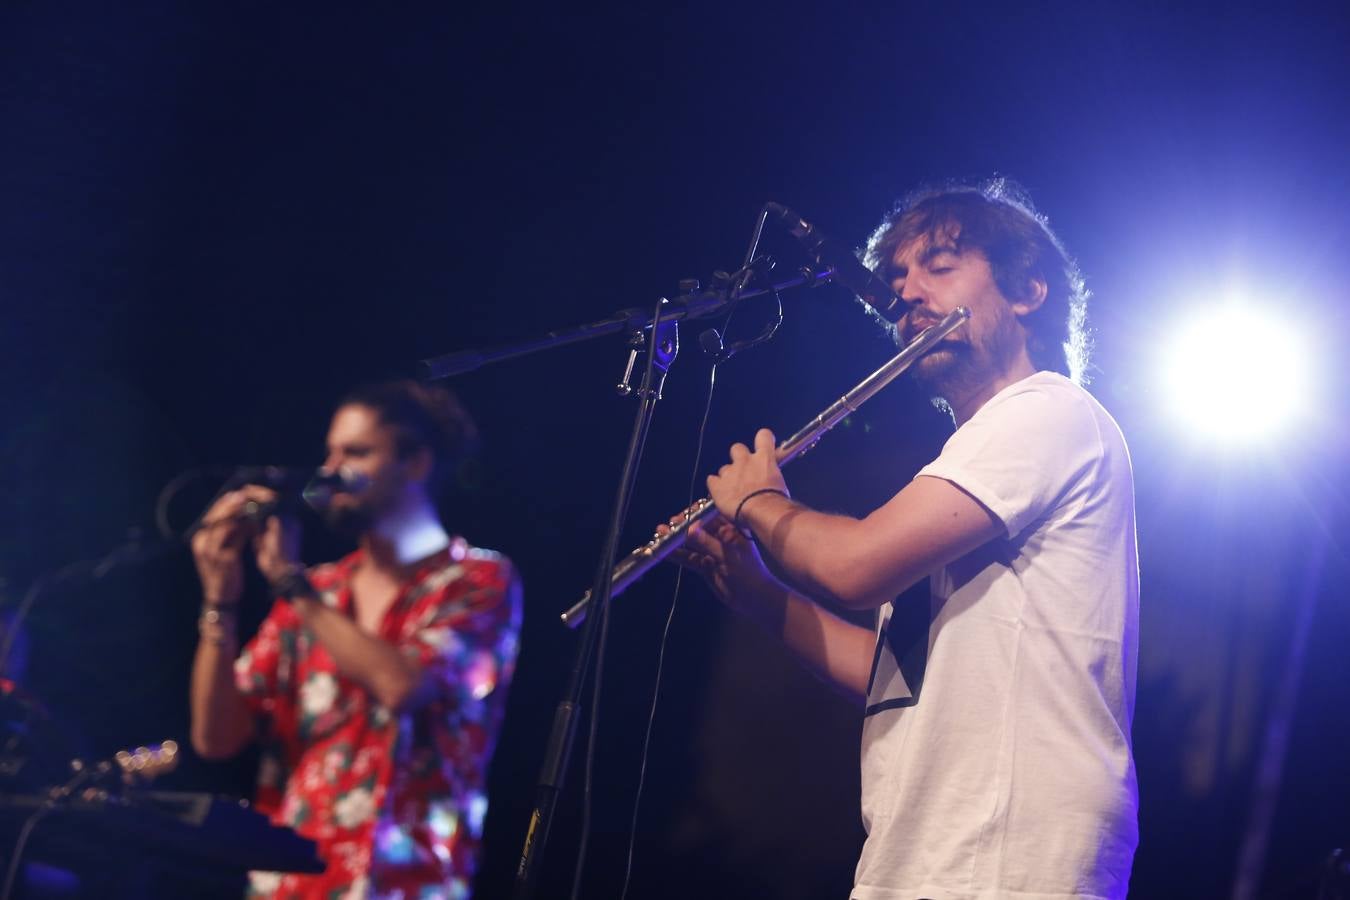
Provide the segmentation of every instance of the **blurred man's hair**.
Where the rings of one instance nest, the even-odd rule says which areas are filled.
[[[398,454],[405,458],[422,449],[430,450],[434,461],[434,468],[430,483],[433,492],[438,492],[448,485],[460,464],[476,449],[478,434],[474,422],[456,396],[447,389],[428,385],[409,379],[373,383],[356,388],[343,398],[338,406],[359,405],[375,411],[382,422],[395,430]]]

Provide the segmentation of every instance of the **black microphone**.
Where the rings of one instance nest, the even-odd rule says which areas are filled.
[[[906,312],[903,301],[877,275],[866,267],[849,248],[825,236],[809,222],[790,209],[777,203],[770,202],[765,205],[768,212],[783,222],[790,232],[805,248],[817,264],[832,269],[832,279],[845,286],[883,318],[892,323],[898,322]]]
[[[316,473],[316,469],[282,466],[242,466],[236,468],[221,488],[222,492],[234,490],[247,485],[263,486],[280,492],[299,493]]]
[[[240,516],[258,525],[265,522],[267,518],[279,512],[295,511],[301,500],[315,510],[322,511],[338,492],[356,493],[364,489],[369,482],[369,477],[346,466],[333,470],[322,467],[316,470],[273,466],[240,468],[229,480],[227,490],[247,485],[270,487],[278,493],[278,499],[265,503],[249,500],[242,506]]]

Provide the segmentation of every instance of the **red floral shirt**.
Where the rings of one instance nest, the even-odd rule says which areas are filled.
[[[332,657],[287,602],[279,600],[234,665],[237,684],[260,719],[265,745],[255,805],[274,820],[315,841],[328,868],[322,876],[256,872],[250,874],[250,897],[356,900],[360,898],[468,898],[486,809],[485,776],[516,657],[521,595],[510,561],[493,552],[470,547],[458,538],[449,547],[421,563],[384,616],[379,636],[438,677],[439,692],[418,709],[394,715],[354,681],[339,673]],[[351,577],[364,555],[360,550],[339,561],[311,569],[309,577],[324,604],[352,615]]]

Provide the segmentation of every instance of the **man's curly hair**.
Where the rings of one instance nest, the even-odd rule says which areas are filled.
[[[1029,332],[1029,355],[1037,369],[1060,372],[1080,384],[1085,382],[1090,346],[1086,315],[1087,291],[1081,273],[1042,215],[1038,214],[1023,188],[1002,177],[976,185],[958,183],[921,188],[903,199],[869,238],[863,258],[870,269],[883,271],[899,248],[919,238],[950,240],[960,252],[976,249],[986,257],[999,290],[1010,300],[1021,299],[1032,279],[1044,279],[1048,289],[1044,304],[1021,320]]]

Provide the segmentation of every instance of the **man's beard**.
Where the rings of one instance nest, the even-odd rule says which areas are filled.
[[[977,390],[1008,368],[1015,345],[1010,331],[1015,325],[1015,321],[1009,313],[1000,317],[994,333],[983,338],[977,346],[967,339],[945,339],[916,362],[912,370],[913,377],[937,399],[955,402]]]
[[[978,380],[979,374],[973,364],[972,349],[963,343],[950,341],[938,345],[914,364],[912,375],[924,389],[936,397],[946,397],[963,392],[973,382]]]
[[[964,381],[963,370],[968,369],[971,363],[971,348],[961,338],[952,336],[943,339],[914,362],[909,374],[927,390],[939,393],[949,386],[954,386]],[[902,322],[894,333],[897,346],[903,348],[913,343],[923,332],[937,323],[927,321],[915,322],[906,320]]]
[[[336,507],[330,506],[322,512],[321,518],[326,527],[337,536],[355,542],[371,529],[375,520],[372,513],[363,505]]]

